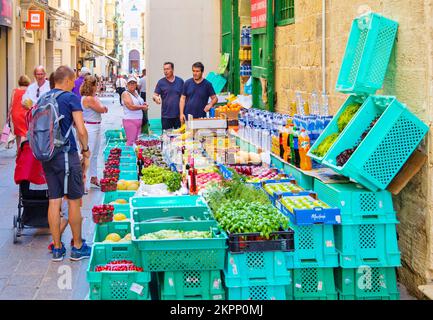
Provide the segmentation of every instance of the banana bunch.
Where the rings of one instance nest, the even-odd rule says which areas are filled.
[[[186,129],[186,124],[184,123],[180,128],[173,131],[174,133],[179,134],[185,133]]]

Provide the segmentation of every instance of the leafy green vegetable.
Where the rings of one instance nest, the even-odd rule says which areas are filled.
[[[161,230],[156,232],[152,233],[145,234],[139,237],[139,240],[166,240],[187,239],[199,239],[212,238],[212,234],[211,231],[192,231],[170,230]]]
[[[319,157],[324,157],[329,150],[332,146],[339,136],[339,134],[338,133],[334,133],[325,138],[319,145],[316,149],[312,151],[312,153]]]
[[[337,121],[337,125],[340,133],[341,132],[342,132],[355,115],[358,111],[361,106],[360,104],[354,103],[348,106],[347,106],[343,113],[342,113]]]
[[[176,172],[153,165],[152,165],[147,168],[144,168],[142,171],[143,177],[142,175],[142,180],[145,184],[150,185],[165,183],[167,185],[169,192],[175,192],[181,188],[181,184],[182,178],[180,174]]]

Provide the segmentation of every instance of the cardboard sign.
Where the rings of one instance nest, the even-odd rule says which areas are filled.
[[[252,29],[254,29],[266,27],[267,23],[267,0],[251,0],[251,15]]]
[[[41,10],[29,10],[28,13],[28,20],[26,24],[26,29],[29,30],[43,30],[45,25],[44,23],[45,21],[45,12]]]

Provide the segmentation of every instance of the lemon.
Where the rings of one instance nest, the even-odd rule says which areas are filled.
[[[118,214],[114,214],[113,219],[115,221],[122,221],[127,219],[126,215],[122,213],[116,213]]]
[[[128,204],[128,201],[127,201],[123,199],[119,199],[114,202],[117,204]]]
[[[106,241],[119,242],[121,239],[120,235],[116,233],[112,233],[106,236],[108,237],[105,238],[105,242]]]
[[[127,190],[127,184],[124,182],[120,182],[120,180],[117,184],[117,189],[120,190]]]
[[[126,241],[131,241],[132,239],[132,237],[130,233],[129,232],[126,236],[125,234],[125,237],[122,239]]]

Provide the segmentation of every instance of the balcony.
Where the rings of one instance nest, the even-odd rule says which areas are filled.
[[[71,22],[71,27],[70,31],[71,35],[75,35],[75,36],[79,34],[80,30],[80,26],[81,24],[80,19],[80,15],[78,11],[77,10],[73,10],[73,14],[72,18],[73,18]]]

